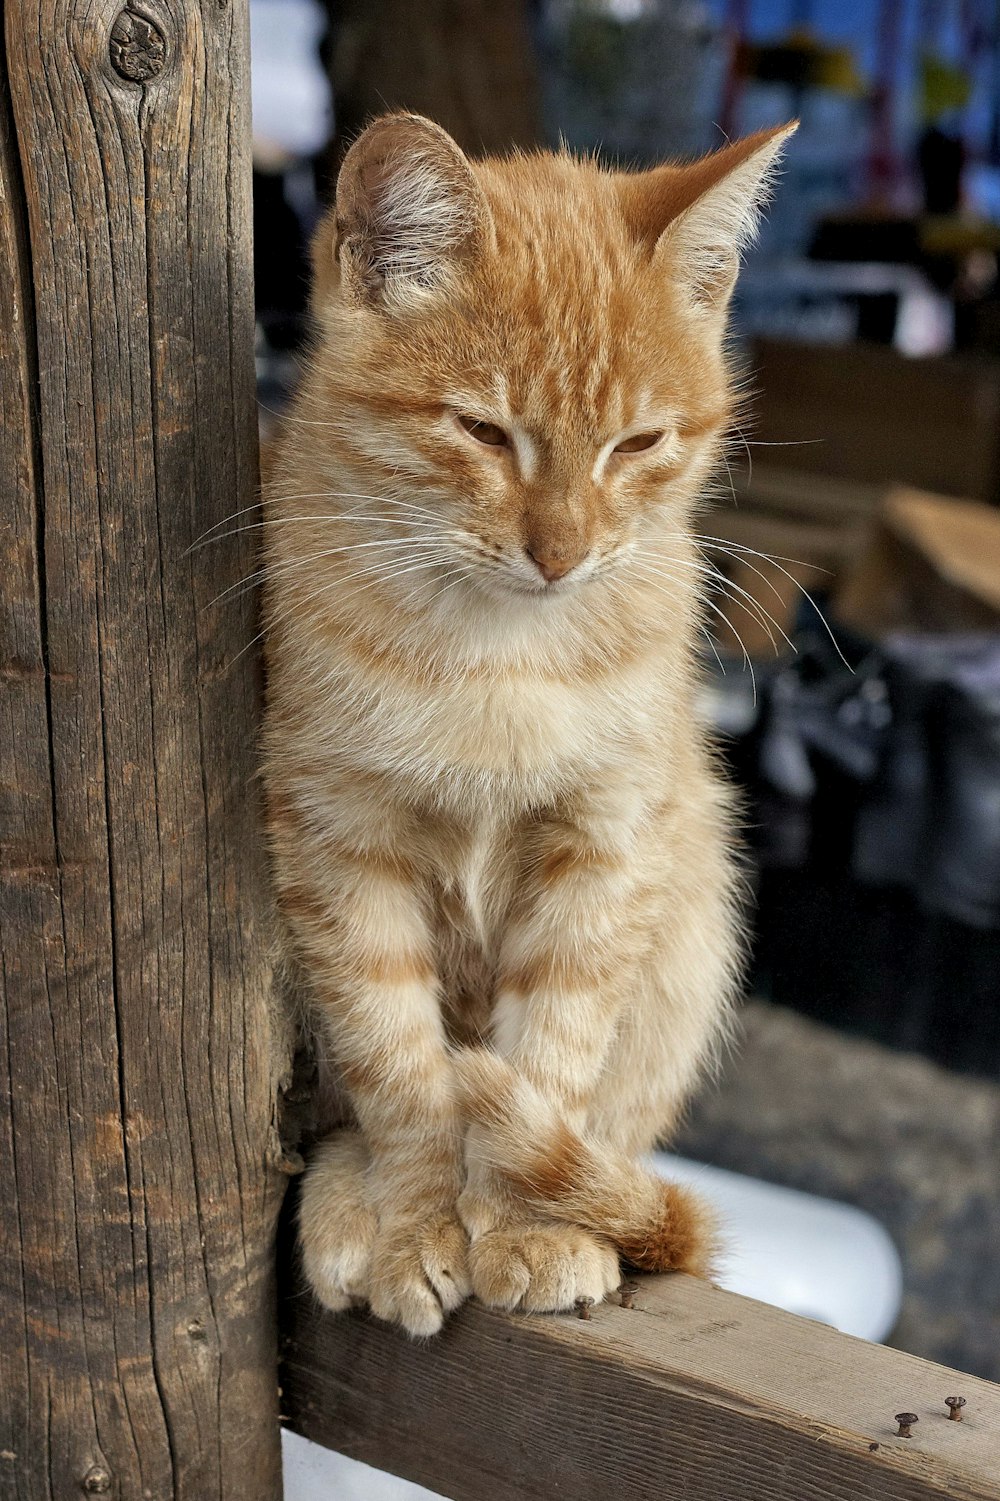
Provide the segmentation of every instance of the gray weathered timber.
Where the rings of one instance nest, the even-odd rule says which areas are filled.
[[[66,1501],[77,1494],[107,1494],[128,1501],[275,1501],[280,1492],[273,1306],[273,1232],[282,1189],[273,1125],[275,1059],[270,1041],[267,909],[251,792],[258,685],[252,601],[210,601],[252,568],[252,531],[191,553],[187,548],[210,527],[254,501],[255,469],[246,0],[144,0],[139,27],[109,0],[6,0],[0,74],[0,956],[3,979],[0,1090],[0,1496],[24,1501]]]
[[[458,1501],[814,1501],[999,1501],[1000,1388],[683,1277],[642,1278],[631,1311],[609,1302],[593,1309],[591,1317],[502,1315],[469,1303],[434,1340],[419,1345],[362,1315],[325,1316],[308,1297],[288,1298],[285,1314],[283,1410],[295,1432],[417,1482]],[[898,1438],[894,1414],[906,1410],[919,1415],[910,1440]],[[950,1422],[944,1398],[966,1396],[965,1422]]]

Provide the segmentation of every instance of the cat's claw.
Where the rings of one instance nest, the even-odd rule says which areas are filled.
[[[620,1283],[619,1257],[612,1244],[581,1229],[552,1222],[499,1228],[485,1233],[470,1246],[469,1259],[473,1290],[481,1301],[492,1307],[539,1312],[571,1310],[579,1298],[589,1298],[598,1303]]]
[[[465,1230],[453,1215],[440,1215],[430,1219],[381,1227],[372,1254],[369,1300],[372,1312],[380,1319],[401,1325],[411,1336],[424,1337],[438,1333],[446,1315],[459,1307],[471,1291],[468,1263],[468,1244]]]

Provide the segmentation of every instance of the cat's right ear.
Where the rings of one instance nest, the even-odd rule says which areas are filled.
[[[338,178],[332,240],[327,231],[317,246],[317,272],[321,272],[319,258],[327,254],[337,262],[343,296],[356,306],[400,308],[445,287],[459,265],[485,244],[492,232],[492,221],[486,199],[463,152],[446,131],[420,115],[400,114],[379,118],[366,129],[347,153]]]

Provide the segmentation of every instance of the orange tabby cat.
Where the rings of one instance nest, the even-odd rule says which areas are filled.
[[[693,165],[619,174],[562,153],[473,162],[432,122],[402,114],[375,121],[350,150],[315,246],[315,347],[281,441],[266,502],[269,698],[266,729],[268,818],[278,896],[351,1122],[320,1145],[306,1174],[299,1221],[306,1272],[318,1297],[332,1309],[360,1301],[417,1336],[433,1333],[471,1290],[491,1306],[555,1311],[617,1285],[620,1254],[638,1268],[707,1271],[712,1227],[695,1198],[652,1177],[637,1161],[670,1127],[724,1031],[738,968],[729,803],[693,711],[703,566],[689,528],[694,502],[719,455],[732,404],[722,348],[727,301],[767,178],[791,126],[740,141]]]

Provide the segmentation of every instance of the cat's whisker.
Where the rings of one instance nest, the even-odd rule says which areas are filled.
[[[768,621],[777,630],[793,653],[798,654],[798,648],[776,618],[754,596],[730,579],[719,569],[712,564],[712,571],[719,581],[723,591],[736,603],[735,594],[740,595],[747,603],[742,608],[754,607],[766,630]],[[781,604],[785,603],[781,595],[762,571],[747,562],[746,566],[767,584]]]
[[[677,558],[671,558],[673,564],[691,568],[719,593],[728,598],[758,623],[768,636],[776,655],[780,654],[774,631],[778,632],[792,652],[797,654],[798,649],[778,620],[754,596],[730,579],[716,566],[709,562]],[[782,603],[781,597],[762,573],[761,576]],[[649,553],[640,553],[641,557],[657,556]]]
[[[259,497],[252,504],[233,512],[222,518],[204,531],[185,548],[181,556],[187,557],[223,526],[239,517],[260,510],[263,503]]]
[[[328,420],[308,419],[288,411],[279,413],[268,407],[262,402],[258,401],[258,407],[267,414],[276,418],[281,422],[282,426],[286,424],[311,427],[335,427],[341,424],[332,419]]]
[[[354,496],[348,493],[325,490],[312,492],[299,492],[292,494],[269,492],[268,503],[289,503],[293,501],[338,499],[362,499],[375,500],[380,497],[363,495]],[[266,502],[260,496],[253,504],[235,511],[220,519],[196,538],[185,552],[185,556],[205,540],[210,537],[229,522],[241,516],[261,509]]]
[[[436,539],[421,540],[404,537],[348,544],[340,547],[325,549],[277,564],[266,564],[247,576],[224,589],[202,608],[207,609],[239,590],[239,598],[264,579],[284,577],[303,567],[341,554],[358,552],[363,549],[384,548],[409,549],[435,547],[439,545]]]
[[[285,493],[276,491],[268,492],[267,504],[289,504],[294,501],[317,500],[331,500],[369,502],[401,507],[430,520],[441,521],[431,509],[390,495],[327,489],[322,491]],[[183,553],[184,557],[211,538],[230,521],[261,509],[265,502],[261,497],[252,504],[235,511],[220,519],[196,538]],[[300,518],[267,518],[259,525],[272,525],[280,521],[296,519],[310,520],[311,516]],[[365,512],[347,512],[341,519],[349,519],[354,516],[365,517]],[[244,528],[236,528],[222,535],[232,535]]]
[[[361,592],[380,582],[386,582],[413,572],[451,561],[453,555],[443,550],[438,556],[432,555],[416,561],[409,566],[396,569],[394,564],[375,564],[344,576],[339,575],[317,589],[294,601],[289,609],[271,618],[268,623],[268,630],[288,619],[324,595],[357,579],[368,578],[371,582],[361,585],[355,592]]]
[[[723,453],[722,459],[726,472],[731,497],[734,505],[738,505],[732,473],[728,460]]]
[[[736,639],[742,652],[744,661],[750,673],[753,689],[753,700],[756,707],[757,699],[756,680],[752,661],[745,645],[738,631],[722,610],[706,597],[702,596],[700,602],[702,607],[707,608],[719,618]],[[659,588],[659,571],[649,571],[647,581]],[[668,591],[663,590],[667,597],[677,604],[677,597]],[[674,578],[673,582],[680,582]]]
[[[742,430],[738,427],[734,427],[732,430],[735,435],[740,441],[746,453],[748,466],[747,475],[747,485],[752,484],[753,470],[753,458],[749,444]],[[735,502],[735,492],[734,497]]]
[[[723,676],[726,677],[726,669],[723,663],[715,642],[710,633],[706,625],[701,625],[700,629],[713,654]]]
[[[384,525],[402,527],[414,532],[440,531],[440,520],[435,528],[430,522],[422,522],[391,516],[364,515],[359,513],[350,513],[335,515],[317,513],[298,516],[284,516],[265,518],[258,522],[248,523],[191,546],[189,552],[242,533],[287,525],[314,523],[318,525],[348,524],[353,525]]]
[[[440,598],[443,594],[447,592],[457,584],[475,576],[475,570],[468,567],[459,567],[458,575],[455,579],[433,594],[427,602],[428,608]]]
[[[826,617],[809,591],[778,560],[776,556],[764,554],[744,544],[731,543],[723,539],[699,535],[697,540],[711,545],[729,555],[733,561],[740,561],[751,567],[744,557],[737,557],[736,554],[751,555],[771,564],[781,572],[808,603],[817,616],[843,665],[853,674],[854,670],[844,654]],[[811,566],[793,558],[788,561],[799,566]]]

